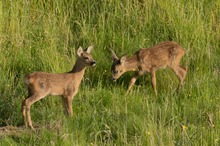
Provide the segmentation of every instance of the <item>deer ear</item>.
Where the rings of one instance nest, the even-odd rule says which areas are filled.
[[[93,48],[93,46],[89,46],[85,51],[88,53],[90,53]]]
[[[83,52],[83,50],[81,46],[80,46],[77,51],[77,55],[80,56],[81,56],[81,55]]]
[[[110,49],[110,50],[112,54],[112,58],[114,62],[119,60],[114,51]]]
[[[126,55],[123,55],[120,60],[120,63],[123,65],[126,59]]]

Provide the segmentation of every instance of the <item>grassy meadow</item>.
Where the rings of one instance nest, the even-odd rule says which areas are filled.
[[[108,0],[104,1],[84,0],[58,0],[54,1],[38,0],[29,1],[25,0],[1,1],[0,2],[0,112],[0,127],[17,127],[25,130],[7,132],[0,129],[0,145],[95,145],[105,145],[182,146],[196,145],[201,146],[220,146],[220,32],[220,0],[208,0],[195,1],[177,0]],[[23,127],[21,108],[21,103],[27,96],[27,91],[23,81],[24,75],[35,71],[44,71],[56,73],[66,72],[71,70],[76,60],[76,51],[80,45],[84,48],[94,44],[92,54],[97,63],[96,67],[92,67],[87,69],[79,90],[73,101],[73,108],[74,116],[69,118],[63,114],[62,106],[60,97],[50,96],[43,99],[31,106],[31,115],[34,127],[38,127],[35,132]],[[158,97],[155,97],[151,84],[150,76],[147,74],[139,78],[129,95],[125,95],[132,73],[126,73],[116,82],[111,82],[111,69],[112,59],[109,49],[113,49],[118,56],[126,55],[131,56],[137,49],[150,47],[162,41],[168,40],[177,42],[185,48],[185,55],[180,63],[188,69],[184,86],[179,94],[175,93],[179,81],[170,69],[161,70],[157,71],[157,85]]]

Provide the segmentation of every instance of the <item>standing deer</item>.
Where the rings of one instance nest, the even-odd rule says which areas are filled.
[[[66,112],[71,116],[73,115],[72,108],[72,100],[74,96],[77,92],[80,84],[85,72],[86,67],[89,66],[95,66],[96,64],[95,59],[94,61],[91,55],[90,56],[91,49],[92,51],[93,46],[91,46],[84,50],[80,47],[77,51],[78,58],[77,59],[75,64],[73,68],[70,72],[57,74],[50,73],[44,72],[36,72],[29,74],[26,75],[24,79],[25,83],[28,88],[28,95],[27,99],[24,100],[22,104],[22,112],[24,123],[27,127],[26,114],[27,112],[28,126],[32,129],[34,129],[32,123],[30,112],[30,106],[41,99],[47,96],[48,95],[60,95],[62,98],[62,104],[65,112]]]
[[[112,80],[116,81],[121,75],[128,71],[136,71],[131,79],[127,92],[128,93],[136,81],[138,77],[142,75],[146,72],[150,73],[152,82],[153,89],[156,96],[157,96],[156,83],[156,70],[163,68],[170,67],[175,73],[179,80],[179,84],[178,89],[183,83],[185,78],[186,72],[186,68],[185,68],[180,65],[180,61],[181,59],[184,55],[184,50],[181,46],[174,42],[169,41],[163,42],[162,42],[150,48],[146,49],[141,49],[136,52],[132,56],[128,58],[124,55],[119,59],[114,52],[114,51],[111,50],[112,54],[113,62],[111,69],[112,73]]]

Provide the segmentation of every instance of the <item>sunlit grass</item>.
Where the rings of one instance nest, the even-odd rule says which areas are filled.
[[[93,56],[97,63],[96,67],[87,69],[78,94],[74,97],[73,104],[74,118],[68,118],[63,113],[60,97],[48,97],[34,104],[31,109],[33,124],[37,127],[42,127],[40,131],[0,137],[0,145],[107,145],[216,145],[220,143],[219,134],[220,106],[219,108],[220,94],[219,82],[220,46],[220,25],[219,21],[220,5],[219,1],[169,1],[165,0],[153,1],[128,1],[124,0],[120,1],[110,0],[105,2],[93,1],[77,1],[73,0],[67,1],[60,0],[49,2],[43,0],[30,2],[20,0],[16,1],[0,1],[0,8],[1,27],[0,41],[1,45],[0,52],[0,126],[12,125],[17,126],[22,125],[21,108],[21,102],[28,96],[23,81],[23,76],[27,73],[38,71],[44,71],[57,73],[66,72],[71,70],[76,58],[75,50],[80,46],[84,48],[94,44]],[[157,83],[158,97],[154,96],[149,74],[140,77],[132,91],[129,95],[125,95],[132,73],[127,73],[115,83],[111,82],[111,65],[112,61],[109,49],[113,49],[119,56],[125,54],[129,56],[141,47],[146,48],[165,40],[176,41],[185,48],[185,55],[181,63],[188,69],[184,86],[179,94],[175,93],[179,81],[171,70],[162,70],[157,72]]]

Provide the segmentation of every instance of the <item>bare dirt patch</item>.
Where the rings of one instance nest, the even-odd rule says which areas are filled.
[[[19,127],[9,126],[11,125],[8,126],[0,127],[0,136],[8,136],[19,135],[23,133],[25,133],[29,131],[30,131],[30,130],[24,127]]]
[[[42,126],[39,125],[34,127],[34,130],[31,130],[31,129],[24,126],[17,127],[9,125],[8,126],[0,127],[0,137],[7,136],[21,136],[23,134],[28,134],[33,132],[37,132],[37,133],[43,130],[44,129],[46,129],[50,131],[56,131],[59,135],[61,128],[61,122],[59,121],[51,124],[49,124]]]

